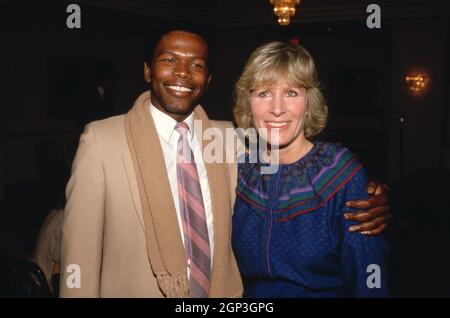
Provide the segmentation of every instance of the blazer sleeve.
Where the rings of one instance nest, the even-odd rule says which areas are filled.
[[[67,202],[65,207],[61,241],[61,264],[60,297],[100,297],[101,266],[102,260],[103,235],[105,200],[105,182],[101,157],[94,125],[90,124],[86,127],[84,132],[81,136],[79,146],[72,167],[72,173],[66,189]]]
[[[357,222],[348,221],[344,219],[343,212],[356,212],[356,209],[346,208],[342,208],[343,211],[340,217],[342,223],[341,228],[343,238],[341,259],[344,282],[346,289],[346,296],[353,297],[389,297],[387,268],[389,248],[385,232],[373,237],[364,236],[358,232],[349,232],[348,229],[351,225],[357,224]],[[344,205],[346,201],[364,199],[369,196],[366,192],[367,178],[364,168],[361,168],[344,187],[342,205]]]

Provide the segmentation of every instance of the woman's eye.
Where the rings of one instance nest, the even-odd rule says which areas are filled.
[[[265,90],[258,93],[259,98],[260,97],[268,97],[269,95],[269,91]]]
[[[290,91],[287,91],[286,95],[289,97],[296,97],[298,95],[296,91],[292,90],[288,90]]]

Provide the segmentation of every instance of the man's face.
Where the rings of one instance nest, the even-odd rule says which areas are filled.
[[[206,89],[208,85],[210,78],[207,66],[208,48],[204,40],[199,36],[188,32],[180,31],[172,31],[161,38],[157,45],[152,59],[151,68],[145,65],[145,73],[151,80],[151,101],[153,105],[176,120],[181,121],[185,119],[193,110]]]

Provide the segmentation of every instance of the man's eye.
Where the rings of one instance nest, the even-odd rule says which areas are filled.
[[[196,68],[200,69],[204,68],[204,65],[201,63],[193,63],[193,66]]]
[[[296,97],[298,95],[296,91],[292,90],[288,90],[290,91],[287,91],[286,95],[289,97]]]
[[[163,61],[165,62],[172,63],[176,60],[172,57],[167,57],[169,58],[164,58]]]

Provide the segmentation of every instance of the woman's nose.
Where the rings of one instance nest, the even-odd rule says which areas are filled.
[[[284,113],[284,109],[285,103],[283,97],[283,96],[277,94],[277,95],[274,96],[271,106],[271,113],[277,117]]]

